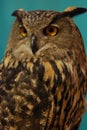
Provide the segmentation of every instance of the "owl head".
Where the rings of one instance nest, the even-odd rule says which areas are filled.
[[[71,49],[72,51],[78,49],[76,48],[80,49],[80,53],[84,48],[82,44],[82,40],[81,35],[79,31],[74,23],[72,19],[72,17],[85,12],[87,11],[87,9],[83,8],[72,8],[74,7],[66,9],[64,12],[50,11],[46,11],[42,10],[32,11],[27,12],[21,9],[17,10],[12,13],[13,14],[11,15],[16,17],[16,19],[13,25],[11,33],[9,39],[6,52],[9,51],[11,51],[13,55],[14,55],[18,58],[21,57],[20,59],[31,56],[44,56],[48,58],[49,56],[58,57],[62,57],[64,50],[69,50]],[[59,54],[60,52],[60,56]]]

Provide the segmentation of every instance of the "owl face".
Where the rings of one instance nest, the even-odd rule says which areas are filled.
[[[16,19],[13,26],[8,43],[7,50],[11,50],[13,54],[14,55],[19,58],[20,57],[29,57],[30,55],[33,56],[37,56],[44,52],[44,56],[46,51],[47,56],[48,55],[55,55],[56,58],[56,54],[58,58],[58,53],[62,52],[60,53],[62,53],[63,49],[70,49],[74,50],[78,44],[71,44],[74,42],[76,43],[75,39],[77,40],[79,36],[79,33],[78,28],[76,31],[76,26],[71,18],[71,16],[76,15],[75,12],[76,12],[77,14],[82,12],[77,11],[77,9],[73,9],[72,11],[68,10],[64,12],[48,11],[36,11],[26,12],[23,10],[18,10],[14,11],[12,15],[17,17],[16,18]],[[54,54],[56,49],[57,51],[57,53],[55,54]],[[78,35],[75,34],[77,33]]]
[[[49,46],[51,43],[53,47],[55,45],[63,46],[62,45],[64,46],[64,41],[66,44],[67,42],[66,47],[68,43],[67,39],[71,39],[72,37],[71,32],[72,34],[72,28],[70,24],[70,20],[67,18],[59,18],[59,12],[49,11],[39,11],[27,12],[18,10],[12,14],[15,15],[17,18],[14,24],[9,41],[10,41],[10,43],[9,45],[12,50],[14,50],[21,47],[24,48],[26,47],[26,52],[29,48],[29,53],[33,54],[37,53],[37,51],[45,47],[45,46]],[[62,40],[62,38],[64,39],[66,40]]]

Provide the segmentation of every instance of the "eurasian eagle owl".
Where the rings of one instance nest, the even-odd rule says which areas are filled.
[[[87,9],[81,8],[69,8],[63,12],[51,11],[40,10],[28,12],[23,10],[18,10],[14,11],[12,15],[16,17],[9,39],[6,50],[5,55],[0,66],[0,130],[78,130],[79,125],[82,118],[82,116],[85,111],[85,97],[87,88],[86,81],[86,70],[87,72],[86,63],[86,55],[84,49],[83,41],[80,32],[75,24],[72,19],[73,16],[83,13],[87,11]]]

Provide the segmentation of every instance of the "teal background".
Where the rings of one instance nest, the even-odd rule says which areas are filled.
[[[0,0],[0,60],[1,60],[4,54],[4,53],[6,46],[10,31],[12,25],[14,20],[14,17],[11,16],[12,12],[17,9],[22,8],[26,10],[46,10],[44,9],[49,10],[53,10],[62,11],[66,8],[70,6],[76,6],[83,7],[87,8],[87,0]],[[78,16],[74,18],[75,23],[76,23],[80,30],[82,34],[84,41],[85,49],[87,54],[87,13],[85,13],[83,14]],[[86,112],[83,119],[79,130],[87,130],[87,112]]]

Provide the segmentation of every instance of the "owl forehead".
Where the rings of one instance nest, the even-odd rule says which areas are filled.
[[[33,26],[47,23],[51,22],[52,19],[53,21],[53,16],[54,18],[57,14],[58,16],[58,12],[50,11],[42,11],[38,10],[40,11],[36,10],[38,11],[33,11],[24,13],[22,20],[23,24],[29,24],[27,25]]]

